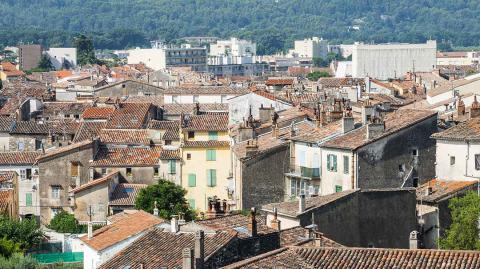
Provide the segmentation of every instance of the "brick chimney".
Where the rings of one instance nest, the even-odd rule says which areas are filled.
[[[194,252],[195,258],[195,269],[203,269],[204,265],[204,254],[205,256],[204,250],[205,240],[204,231],[200,230],[196,232],[195,237],[195,248]]]
[[[362,124],[364,125],[368,124],[370,120],[373,116],[374,112],[374,106],[371,105],[369,99],[366,99],[362,107],[361,113],[362,115]]]
[[[298,213],[303,213],[305,210],[305,194],[301,193],[303,194],[300,194],[299,199],[299,206]]]
[[[249,157],[254,155],[258,153],[258,144],[256,139],[251,140],[247,141],[246,150],[246,156]]]
[[[184,248],[182,252],[182,269],[194,269],[193,254],[193,250],[189,248]]]
[[[257,236],[257,228],[256,215],[256,211],[255,207],[252,207],[251,210],[249,218],[248,227],[247,226],[249,233],[250,231],[251,236],[253,237]]]
[[[475,118],[479,116],[480,116],[480,104],[477,100],[476,94],[475,96],[474,94],[474,101],[472,103],[470,111],[470,118]]]
[[[458,116],[465,115],[466,111],[465,110],[465,104],[462,99],[461,96],[459,96],[457,104],[457,114]]]
[[[278,220],[277,212],[277,208],[275,206],[273,209],[273,218],[270,223],[270,227],[275,230],[280,231],[281,231],[281,222],[282,221]]]

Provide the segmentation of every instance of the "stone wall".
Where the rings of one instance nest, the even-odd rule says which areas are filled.
[[[103,87],[95,92],[95,96],[100,97],[118,97],[127,96],[150,95],[163,95],[163,89],[159,87],[142,82],[128,80],[121,83],[118,83],[104,87]]]

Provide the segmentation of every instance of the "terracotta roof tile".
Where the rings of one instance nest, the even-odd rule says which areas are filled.
[[[100,133],[101,130],[106,127],[107,122],[95,122],[83,121],[85,122],[81,122],[81,124],[78,129],[74,137],[73,142],[76,143],[81,142],[87,140],[93,140],[93,139],[98,137]]]
[[[150,140],[147,129],[101,129],[99,135],[100,139],[103,143],[110,144],[117,144],[128,145],[135,144],[146,145],[150,145]]]
[[[14,190],[12,189],[5,190],[3,189],[1,190],[0,191],[0,214],[2,214],[6,212],[12,202],[12,198]]]
[[[14,179],[17,173],[13,171],[1,171],[0,174],[0,183],[9,182],[13,182]]]
[[[43,109],[42,116],[45,117],[52,117],[58,115],[59,113],[66,114],[71,114],[69,115],[75,114],[82,115],[82,114],[86,109],[91,107],[92,105],[91,103],[85,102],[44,102],[43,105]]]
[[[308,239],[306,235],[309,230],[309,229],[299,226],[295,227],[294,227],[286,229],[280,231],[280,243],[282,247],[289,245],[302,244],[311,239]],[[324,237],[322,239],[323,246],[328,247],[342,247],[344,246],[328,238]]]
[[[11,165],[33,165],[35,162],[36,158],[40,156],[42,152],[29,152],[23,151],[25,152],[0,152],[0,166]]]
[[[81,150],[81,148],[86,147],[92,147],[94,142],[86,140],[88,141],[77,142],[79,143],[74,143],[69,145],[56,148],[46,151],[46,153],[41,155],[36,158],[37,162],[42,161],[48,158],[61,154],[71,151],[77,150]]]
[[[291,246],[277,250],[224,267],[229,269],[238,268],[303,268],[312,269],[316,268],[329,269],[374,268],[379,269],[405,268],[426,269],[448,268],[451,269],[472,269],[480,267],[480,251],[430,250],[388,249],[362,248],[324,248]]]
[[[162,149],[158,147],[148,148],[113,148],[101,147],[90,166],[97,167],[130,167],[153,166],[159,166],[159,160]]]
[[[268,78],[265,84],[268,86],[285,85],[293,85],[294,83],[294,79],[292,78]]]
[[[115,110],[115,108],[113,107],[90,107],[86,109],[85,109],[82,115],[83,120],[84,119],[109,119]]]
[[[94,231],[92,239],[88,239],[87,235],[80,238],[84,243],[95,250],[100,251],[106,248],[114,245],[130,237],[138,234],[146,230],[164,222],[164,220],[143,211],[138,211],[137,213],[131,214],[123,218],[118,221]]]
[[[468,141],[480,141],[480,118],[475,118],[468,120],[441,132],[433,134],[431,137],[440,140],[445,140]]]
[[[119,172],[117,171],[118,172],[113,172],[101,178],[96,179],[92,180],[89,182],[71,190],[71,192],[76,193],[85,190],[103,183],[105,183],[115,178],[116,177],[118,177]]]
[[[243,231],[248,231],[249,216],[245,216],[240,214],[232,214],[230,215],[222,216],[204,220],[199,220],[195,223],[217,230],[225,230],[223,231],[231,230],[235,230],[239,231],[238,237],[243,238],[250,237],[251,234],[240,232]],[[257,228],[257,232],[259,235],[263,235],[272,233],[276,233],[277,231],[267,226],[265,218],[262,216],[256,216]]]
[[[180,140],[180,121],[164,121],[150,120],[148,129],[152,129],[161,130],[165,131],[164,136],[163,134],[162,140],[171,140],[176,141]]]
[[[164,160],[173,159],[181,159],[180,152],[180,150],[179,149],[175,150],[168,150],[164,149],[161,151],[160,158],[160,159]]]
[[[360,84],[364,83],[364,80],[359,78],[320,78],[317,82],[325,88],[333,88],[344,87],[357,86],[357,84]]]
[[[221,147],[229,147],[230,145],[229,141],[218,141],[214,140],[216,141],[184,141],[182,145],[183,148],[202,148]]]
[[[213,86],[191,85],[184,85],[180,87],[170,87],[165,90],[164,95],[192,95],[194,94],[199,95],[239,95],[243,94],[248,93],[248,89],[239,87],[219,86]]]
[[[418,123],[437,115],[437,111],[409,109],[401,109],[386,115],[384,120],[385,124],[385,131],[380,135],[371,139],[367,139],[367,127],[363,126],[345,134],[334,138],[322,144],[323,147],[336,148],[355,150],[358,148],[378,140],[382,138]]]
[[[146,126],[148,118],[148,114],[152,105],[148,103],[121,103],[118,108],[116,108],[107,124],[107,129],[142,129]]]
[[[228,113],[205,113],[207,114],[193,115],[186,115],[183,124],[182,129],[186,131],[228,131],[228,123],[229,119],[228,117]]]
[[[179,115],[183,113],[186,114],[192,114],[195,106],[195,104],[164,104],[163,106],[164,114],[167,115]],[[205,112],[228,112],[228,104],[222,103],[209,103],[205,104],[203,103],[201,104],[200,105],[200,111]]]
[[[450,181],[435,179],[433,179],[428,182],[418,187],[416,192],[418,201],[422,201],[435,203],[448,198],[454,195],[459,192],[469,189],[471,190],[475,188],[478,183],[476,180],[472,181]],[[428,187],[431,187],[432,191],[428,196],[426,193]]]
[[[149,185],[143,184],[135,184],[119,183],[115,188],[115,189],[112,194],[110,200],[109,205],[114,206],[134,206],[136,198],[140,191],[141,190],[147,187]]]
[[[156,228],[150,231],[113,257],[98,268],[101,269],[116,269],[128,266],[133,269],[138,269],[142,263],[145,269],[156,269],[161,268],[178,269],[182,269],[182,252],[184,248],[194,248],[195,237],[195,233],[173,233]],[[205,233],[205,260],[214,253],[226,245],[234,238],[236,234],[231,232],[218,232],[214,234]]]

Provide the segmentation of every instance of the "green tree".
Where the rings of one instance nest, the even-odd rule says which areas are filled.
[[[0,256],[0,268],[5,269],[40,269],[41,265],[36,260],[29,256],[24,256],[21,254],[16,253],[18,254],[14,254],[10,257],[9,258]]]
[[[1,235],[14,242],[19,243],[22,250],[27,250],[33,246],[39,244],[43,237],[43,233],[40,229],[39,226],[35,220],[22,220],[22,221],[11,219],[7,217],[0,217],[0,235]]]
[[[159,210],[159,216],[165,219],[170,219],[172,215],[177,215],[181,213],[185,214],[185,219],[188,220],[194,219],[195,214],[189,207],[185,199],[186,190],[172,182],[162,179],[160,179],[157,184],[151,185],[141,190],[138,195],[135,202],[135,207],[142,210],[153,213],[155,201]]]
[[[49,228],[54,230],[60,233],[78,233],[82,232],[82,228],[79,224],[74,215],[69,213],[65,211],[62,211],[55,215],[55,216],[50,222]]]
[[[16,253],[22,253],[22,248],[21,250],[20,244],[6,238],[1,238],[0,241],[0,256],[7,257],[8,259],[12,255]]]
[[[447,229],[445,236],[439,240],[441,249],[466,250],[480,250],[479,230],[478,226],[480,215],[480,197],[476,192],[471,191],[462,197],[456,197],[451,199],[449,205],[450,211],[451,209],[452,222],[451,226]]]
[[[313,65],[316,67],[328,67],[329,63],[329,61],[320,57],[315,57],[311,60],[313,61]]]
[[[324,77],[330,77],[330,74],[328,72],[324,71],[315,71],[308,74],[307,73],[307,78],[311,81],[317,81],[319,78]]]
[[[46,71],[50,71],[55,69],[50,59],[47,55],[42,55],[41,59],[38,66],[39,69],[46,72]]]
[[[74,39],[74,44],[77,50],[77,60],[78,64],[82,66],[83,65],[92,64],[96,63],[97,60],[96,60],[94,48],[92,39],[84,35],[80,35],[75,38]]]

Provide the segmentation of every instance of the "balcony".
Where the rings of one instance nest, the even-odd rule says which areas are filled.
[[[312,179],[316,178],[320,178],[320,168],[313,168],[302,166],[292,165],[290,168],[290,172],[285,174],[288,176],[303,178]]]

